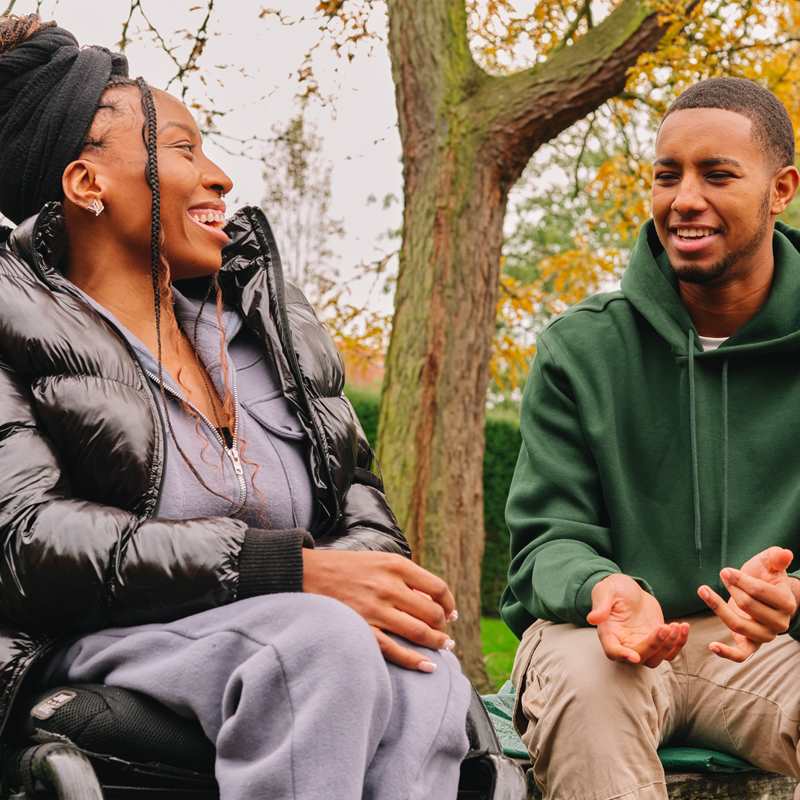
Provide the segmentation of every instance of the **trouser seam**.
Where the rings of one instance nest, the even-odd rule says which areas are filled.
[[[426,757],[429,753],[433,744],[438,738],[445,721],[453,690],[453,681],[448,670],[449,677],[447,697],[444,705],[444,709],[435,733],[426,752]],[[418,772],[410,788],[407,796],[407,800],[411,798],[416,786],[417,786],[426,761],[423,759]]]
[[[269,647],[273,652],[279,665],[286,692],[291,718],[290,751],[290,756],[292,788],[292,797],[296,799],[296,789],[297,783],[296,768],[295,741],[295,713],[291,695],[290,687],[283,661],[279,652],[274,645],[268,644],[261,647]],[[251,638],[250,641],[257,641]]]
[[[723,690],[746,695],[766,702],[775,707],[781,715],[793,723],[800,723],[800,718],[792,716],[785,712],[778,702],[761,694],[740,688],[722,684],[705,677],[691,673],[687,673],[688,676],[702,681]]]
[[[236,628],[220,628],[201,635],[194,636],[180,631],[176,631],[168,628],[161,628],[152,630],[142,630],[124,634],[112,634],[101,631],[85,634],[80,638],[100,637],[118,640],[122,640],[131,638],[141,635],[149,635],[166,633],[175,636],[191,641],[198,641],[215,635],[228,633],[240,636],[246,640],[261,647],[275,647],[270,643],[260,641],[244,631]]]

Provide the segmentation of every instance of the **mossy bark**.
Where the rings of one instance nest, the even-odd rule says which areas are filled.
[[[389,497],[419,563],[445,578],[454,591],[461,616],[453,631],[465,671],[480,688],[487,685],[480,644],[480,566],[484,543],[482,501],[483,434],[489,361],[495,323],[503,224],[509,190],[537,148],[623,88],[627,70],[641,53],[655,46],[663,32],[653,11],[640,0],[624,0],[608,19],[573,46],[562,49],[534,69],[504,77],[489,76],[474,63],[468,48],[465,0],[388,0],[389,42],[403,151],[405,201],[402,242],[392,337],[387,358],[379,427],[379,457]]]

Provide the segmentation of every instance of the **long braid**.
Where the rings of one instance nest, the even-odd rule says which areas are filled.
[[[135,80],[140,90],[145,122],[143,134],[147,151],[146,178],[152,194],[150,251],[152,284],[153,288],[157,347],[158,377],[161,398],[168,429],[173,442],[183,460],[200,484],[210,493],[235,505],[234,501],[208,486],[179,444],[172,425],[163,380],[161,328],[161,290],[162,268],[160,203],[160,190],[157,160],[157,115],[151,91],[144,79],[140,77]]]

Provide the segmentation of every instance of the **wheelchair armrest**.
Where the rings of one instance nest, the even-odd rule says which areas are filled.
[[[18,790],[23,797],[35,797],[41,788],[54,790],[58,800],[103,800],[103,793],[93,768],[87,757],[71,744],[59,742],[52,742],[47,744],[35,745],[16,751],[7,751],[3,772],[4,790]]]
[[[473,685],[466,725],[470,749],[467,757],[488,755],[503,756],[502,747],[487,711],[476,688]]]

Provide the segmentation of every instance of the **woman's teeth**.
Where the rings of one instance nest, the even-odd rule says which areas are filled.
[[[210,209],[193,209],[188,212],[192,219],[202,224],[225,224],[225,216],[223,212]]]

